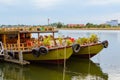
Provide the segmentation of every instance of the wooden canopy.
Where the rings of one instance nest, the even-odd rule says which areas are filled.
[[[55,33],[59,31],[56,30],[54,31],[0,31],[0,34],[12,34],[25,33]]]

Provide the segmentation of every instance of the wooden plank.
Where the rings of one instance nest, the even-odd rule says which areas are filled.
[[[18,31],[21,33],[52,33],[55,32],[53,33],[58,32],[58,30],[54,30],[54,31]]]
[[[19,33],[19,31],[0,31],[0,34],[15,34]]]
[[[30,64],[30,62],[23,60],[23,62],[21,62],[17,59],[4,59],[5,61],[15,63],[22,65]]]
[[[30,64],[30,62],[25,60],[23,60],[23,55],[21,50],[19,53],[19,58],[17,59],[15,59],[11,57],[8,55],[8,51],[6,49],[5,52],[4,56],[5,56],[4,60],[8,62],[16,63],[22,65]]]

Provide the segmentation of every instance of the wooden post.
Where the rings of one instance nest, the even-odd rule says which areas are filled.
[[[5,46],[4,46],[6,50],[6,34],[4,34],[3,37],[3,42]]]
[[[5,56],[4,60],[10,62],[16,63],[21,65],[30,64],[30,62],[23,60],[23,56],[22,51],[19,51],[18,54],[19,60],[17,59],[10,58],[10,56],[8,54],[7,50],[5,50]]]
[[[18,55],[19,53],[19,58],[20,64],[23,64],[23,56],[22,51],[19,51]]]
[[[4,50],[4,59],[8,59],[9,57],[7,50]]]
[[[39,37],[39,32],[38,34],[38,43],[37,47],[39,44],[39,40],[40,42]]]
[[[54,36],[54,31],[53,33],[53,38]]]
[[[18,49],[20,52],[20,33],[18,33],[18,40],[17,41]]]
[[[53,33],[53,39],[55,46],[57,45],[54,35],[54,31]]]
[[[20,33],[18,33],[18,39],[17,43],[18,47],[18,55],[20,64],[24,63],[23,62],[23,58],[22,51],[20,51]]]

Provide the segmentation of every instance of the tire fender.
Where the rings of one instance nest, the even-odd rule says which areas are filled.
[[[72,47],[72,49],[74,53],[78,53],[80,50],[80,44],[73,44]]]
[[[48,48],[44,46],[40,46],[39,51],[40,54],[44,55],[48,53],[49,52]]]
[[[39,49],[38,48],[34,48],[33,50],[32,48],[32,52],[33,56],[38,57],[40,56]]]
[[[108,41],[106,40],[102,42],[104,48],[107,48],[108,46]]]

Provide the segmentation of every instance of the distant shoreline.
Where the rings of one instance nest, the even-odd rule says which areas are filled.
[[[59,30],[120,30],[120,28],[56,28]]]

